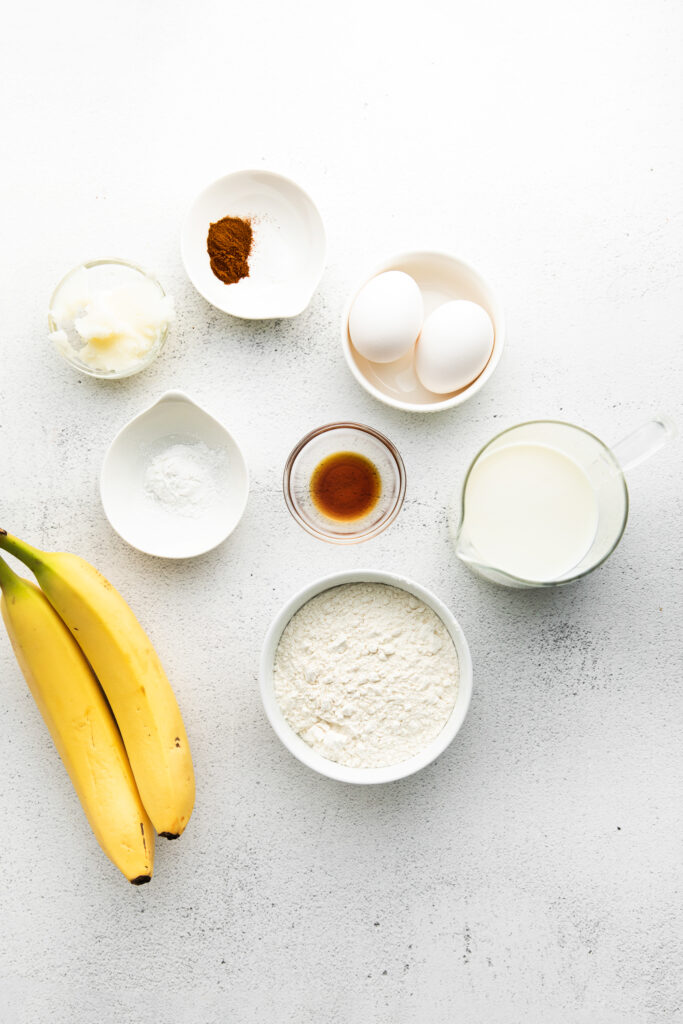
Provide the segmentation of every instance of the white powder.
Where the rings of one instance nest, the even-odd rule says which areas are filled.
[[[396,764],[420,752],[440,733],[453,708],[457,692],[459,674],[458,659],[452,639],[440,618],[420,600],[403,590],[382,584],[363,583],[338,586],[313,598],[294,615],[283,632],[275,657],[274,684],[276,699],[289,725],[314,749],[327,759],[352,767],[378,767]]]
[[[157,454],[151,461],[145,473],[145,491],[168,511],[177,515],[197,518],[205,513],[219,498],[218,482],[224,462],[224,454],[210,448],[202,442],[190,443],[173,443]]]

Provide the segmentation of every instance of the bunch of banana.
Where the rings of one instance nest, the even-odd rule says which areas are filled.
[[[105,578],[83,559],[68,553],[45,553],[0,530],[0,546],[24,562],[35,575],[41,589],[17,576],[0,558],[2,612],[18,661],[70,775],[96,837],[111,860],[135,885],[151,880],[154,845],[152,825],[162,837],[178,838],[190,818],[194,800],[194,777],[188,741],[176,699],[153,647],[125,601]]]

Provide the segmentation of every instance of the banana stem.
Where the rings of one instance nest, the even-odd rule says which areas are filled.
[[[25,564],[33,571],[40,567],[43,563],[42,552],[20,540],[7,532],[6,530],[0,528],[0,548],[4,549],[14,555]]]
[[[21,583],[21,579],[1,557],[0,559],[0,589],[3,591],[8,591],[17,585]]]

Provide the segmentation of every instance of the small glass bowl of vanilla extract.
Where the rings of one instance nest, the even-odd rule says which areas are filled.
[[[286,462],[283,483],[284,496],[288,509],[300,526],[319,539],[338,544],[352,544],[367,540],[377,535],[393,522],[400,510],[405,496],[406,476],[403,461],[398,451],[389,439],[371,427],[351,422],[340,422],[323,426],[306,435],[294,448]]]

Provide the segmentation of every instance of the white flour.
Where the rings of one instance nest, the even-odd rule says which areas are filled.
[[[275,696],[287,722],[312,748],[329,760],[353,767],[379,767],[399,763],[421,751],[440,733],[454,706],[459,678],[458,659],[452,639],[440,618],[425,604],[401,589],[372,582],[338,586],[313,598],[296,613],[285,628],[275,655],[274,680]]]
[[[224,461],[223,454],[210,448],[202,442],[190,443],[173,443],[153,457],[145,473],[145,491],[169,512],[178,515],[196,518],[204,514],[219,498],[218,480]]]

